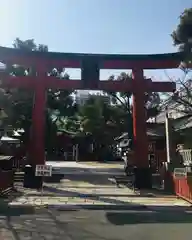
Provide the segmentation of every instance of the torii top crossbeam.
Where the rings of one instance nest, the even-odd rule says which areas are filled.
[[[52,52],[24,51],[10,48],[0,47],[0,61],[4,63],[15,64],[19,64],[26,67],[32,67],[36,68],[37,72],[47,71],[54,68],[81,68],[82,72],[81,82],[77,80],[62,81],[54,77],[49,77],[45,74],[35,81],[33,76],[15,78],[9,76],[5,82],[7,86],[18,87],[25,87],[30,88],[37,84],[43,84],[45,88],[78,89],[104,90],[108,90],[109,87],[111,91],[120,91],[125,90],[134,91],[133,82],[129,81],[123,82],[115,81],[99,81],[99,73],[100,69],[154,69],[177,68],[183,57],[182,53],[161,54],[151,55],[123,55],[101,54],[60,53]],[[145,87],[144,91],[154,91],[162,92],[166,91],[171,92],[173,89],[173,83],[167,82],[157,82],[145,81]]]
[[[101,69],[131,69],[137,67],[144,69],[166,69],[177,68],[179,63],[185,59],[184,53],[179,52],[175,53],[157,54],[139,54],[135,55],[111,54],[94,54],[72,53],[46,52],[32,51],[24,51],[17,49],[2,47],[0,47],[0,60],[7,62],[17,63],[23,65],[37,66],[42,63],[50,67],[62,67],[77,68],[81,68],[83,59],[93,60],[98,63]]]

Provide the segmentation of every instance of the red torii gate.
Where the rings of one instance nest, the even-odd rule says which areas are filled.
[[[12,64],[17,64],[28,67],[34,67],[36,70],[36,76],[30,76],[16,77],[8,75],[3,75],[3,85],[12,88],[20,88],[33,89],[35,94],[33,111],[32,116],[32,132],[30,154],[33,158],[34,165],[39,164],[45,164],[44,140],[45,122],[46,94],[46,90],[51,88],[56,89],[81,89],[117,91],[129,91],[133,92],[133,103],[134,149],[134,157],[137,168],[136,178],[138,187],[142,188],[151,187],[151,175],[149,170],[148,157],[148,146],[146,130],[145,108],[144,107],[145,97],[144,92],[173,92],[176,87],[174,83],[170,82],[154,82],[144,79],[143,72],[144,69],[164,69],[177,68],[183,59],[183,55],[181,53],[149,55],[116,55],[65,53],[47,52],[37,52],[23,51],[16,49],[0,47],[0,62]],[[99,81],[99,73],[100,69],[132,69],[133,77],[133,81]],[[48,70],[61,67],[66,68],[81,68],[81,81],[77,80],[62,80],[55,77],[51,77],[47,75]]]

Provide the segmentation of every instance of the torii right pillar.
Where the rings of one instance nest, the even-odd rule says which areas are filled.
[[[134,84],[133,91],[133,131],[134,139],[133,143],[134,149],[134,161],[136,166],[135,173],[136,180],[135,185],[136,183],[136,188],[141,189],[147,189],[152,188],[152,175],[149,167],[148,156],[148,149],[147,128],[146,123],[145,100],[145,91],[146,85],[145,81],[143,74],[143,69],[137,68],[136,68],[132,70],[133,78],[133,86]]]
[[[133,131],[134,139],[133,143],[134,153],[134,160],[136,167],[135,171],[136,183],[136,188],[141,189],[148,189],[152,188],[152,175],[151,171],[149,167],[148,154],[148,147],[147,126],[146,121],[145,98],[145,92],[172,92],[176,89],[176,84],[172,82],[153,82],[150,80],[144,79],[143,69],[138,67],[132,70],[133,78]]]

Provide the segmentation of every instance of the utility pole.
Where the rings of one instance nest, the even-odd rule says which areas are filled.
[[[168,108],[166,107],[165,125],[166,137],[166,146],[167,158],[167,162],[169,165],[172,161],[172,130],[171,119],[169,119],[168,112]]]
[[[173,134],[172,119],[169,118],[168,113],[168,108],[166,108],[165,124],[166,142],[166,143],[167,161],[165,165],[166,171],[164,182],[164,189],[169,192],[174,192],[173,176],[172,173],[173,169],[172,169],[174,161],[174,159],[173,159],[175,155],[174,152],[175,151],[173,143]]]

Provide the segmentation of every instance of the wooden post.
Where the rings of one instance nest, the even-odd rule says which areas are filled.
[[[39,188],[39,190],[42,186],[42,177],[35,177],[35,171],[36,165],[44,165],[45,163],[45,133],[45,118],[46,98],[46,91],[44,82],[43,81],[39,84],[36,82],[34,96],[34,104],[32,114],[32,126],[31,131],[32,129],[31,135],[30,154],[29,152],[30,161],[32,164],[34,179],[31,179],[31,187],[34,188]],[[45,72],[40,68],[39,74],[40,76],[44,76]],[[37,81],[38,78],[37,78],[33,81]]]
[[[44,144],[45,124],[45,112],[46,98],[46,94],[45,89],[39,86],[35,89],[34,100],[34,105],[32,115],[32,147],[33,163],[36,165],[40,165],[45,163],[45,148]]]
[[[149,166],[148,157],[148,149],[147,128],[146,121],[145,98],[145,85],[146,87],[145,81],[146,81],[143,76],[143,69],[137,68],[138,69],[133,69],[133,79],[134,83],[133,98],[133,121],[134,143],[134,159],[136,166],[135,172],[136,182],[136,187],[140,189],[147,188],[151,188],[152,186],[151,173]]]

